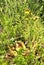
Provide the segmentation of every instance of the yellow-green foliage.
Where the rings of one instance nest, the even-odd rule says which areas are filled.
[[[44,65],[44,0],[0,0],[0,65],[14,65],[16,62],[16,65]],[[22,50],[18,52],[18,56],[13,58],[11,59],[13,60],[7,60],[5,63],[5,58],[4,57],[7,52],[8,52],[6,48],[6,45],[10,45],[13,44],[14,46],[15,42],[15,41],[19,41],[17,40],[25,42],[27,41],[29,43],[25,44],[27,45],[25,46],[30,48],[30,54],[28,56],[24,56],[22,55]],[[21,54],[19,54],[20,52]]]

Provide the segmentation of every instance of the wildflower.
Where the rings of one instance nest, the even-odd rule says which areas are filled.
[[[31,11],[27,9],[26,11],[25,9],[25,14],[29,14],[30,12]]]
[[[29,14],[29,11],[25,11],[26,14]]]
[[[38,19],[40,18],[38,16],[34,16],[33,19],[33,20]]]

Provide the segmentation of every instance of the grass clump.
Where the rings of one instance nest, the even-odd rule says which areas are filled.
[[[19,0],[18,1],[16,0],[2,0],[4,1],[0,0],[0,65],[44,65],[44,1],[42,0],[32,0],[34,1],[30,0],[21,0],[23,1]]]

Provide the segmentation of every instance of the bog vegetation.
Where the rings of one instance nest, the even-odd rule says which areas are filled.
[[[44,0],[0,0],[0,65],[44,65]]]

